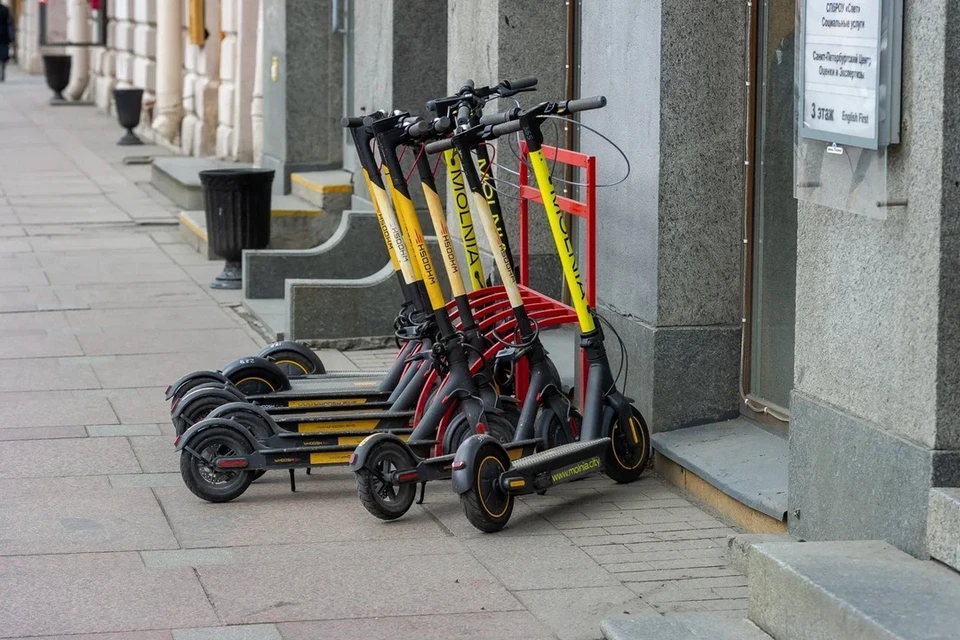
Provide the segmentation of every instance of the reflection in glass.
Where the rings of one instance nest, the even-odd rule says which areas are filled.
[[[756,175],[754,226],[754,264],[751,371],[750,395],[779,408],[788,409],[790,393],[793,385],[796,265],[797,205],[793,187],[793,151],[795,123],[794,89],[795,51],[795,0],[766,0],[761,8],[762,25],[759,78],[757,149],[758,167]]]

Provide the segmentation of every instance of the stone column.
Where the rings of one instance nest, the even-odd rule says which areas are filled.
[[[888,208],[883,221],[803,202],[798,203],[795,386],[791,399],[789,486],[790,533],[808,539],[883,539],[914,555],[925,557],[928,496],[930,487],[960,487],[960,287],[960,198],[960,128],[960,66],[960,6],[947,1],[935,12],[911,11],[904,14],[902,127],[901,143],[888,149],[887,193],[875,193],[875,200],[905,200],[906,207]]]
[[[238,0],[224,0],[222,4],[222,29],[225,35],[221,43],[221,55],[217,138],[216,153],[218,157],[241,161],[250,161],[252,157],[251,122],[251,105],[253,97],[257,62],[258,4]]]
[[[565,52],[567,24],[567,2],[563,0],[448,0],[448,52],[447,85],[448,93],[458,90],[468,78],[479,84],[488,85],[506,79],[534,76],[538,78],[538,91],[517,95],[523,106],[531,106],[543,100],[562,100],[565,96]],[[537,289],[552,296],[560,297],[563,285],[559,263],[545,216],[531,216],[530,261],[531,284]],[[503,196],[501,202],[513,253],[518,257],[517,213],[516,200]],[[517,162],[512,152],[500,140],[495,161],[516,170]],[[484,262],[487,274],[496,272],[489,254],[485,249],[487,258]],[[491,102],[487,111],[503,109],[514,104],[506,102],[500,106]],[[516,176],[501,172],[503,180],[516,183]],[[457,221],[451,218],[450,227],[458,230]],[[504,191],[512,195],[515,190],[505,186]],[[553,138],[552,128],[548,127],[548,140]],[[483,238],[482,229],[477,225],[478,237]],[[489,247],[485,239],[480,240],[481,247]],[[448,203],[448,212],[454,211],[452,203]]]
[[[263,146],[263,97],[264,75],[268,67],[265,63],[264,34],[264,0],[258,0],[258,7],[254,75],[253,92],[250,109],[251,113],[251,143],[254,166],[262,166]]]
[[[178,134],[182,115],[182,106],[181,97],[182,93],[181,76],[183,64],[183,40],[182,25],[183,6],[181,0],[163,0],[157,8],[157,36],[156,95],[155,116],[151,127],[168,142],[173,142]]]
[[[598,191],[598,296],[600,310],[624,339],[629,357],[628,395],[633,396],[653,431],[663,431],[738,416],[742,253],[745,55],[745,4],[739,0],[716,0],[711,2],[610,0],[582,3],[581,96],[606,94],[608,107],[581,114],[582,121],[610,136],[629,156],[632,171],[627,183]],[[581,149],[598,157],[599,182],[610,183],[622,178],[626,169],[622,159],[607,143],[584,130]],[[616,372],[619,362],[618,349],[609,331],[608,349]]]
[[[71,99],[76,100],[81,99],[87,87],[90,76],[90,47],[68,47],[68,53],[71,57],[71,70],[70,81],[64,93]],[[88,22],[89,8],[87,0],[68,0],[67,9],[67,25],[68,41],[83,42],[90,40],[90,27]]]
[[[274,188],[277,193],[289,193],[291,172],[339,168],[342,160],[342,130],[340,125],[343,109],[343,35],[331,33],[333,0],[264,0],[264,43],[266,52],[263,106],[264,129],[262,165],[277,171]]]
[[[215,154],[218,113],[218,91],[220,83],[220,3],[216,0],[205,0],[204,5],[204,21],[208,36],[206,41],[201,45],[192,44],[184,36],[185,64],[182,95],[183,99],[184,116],[181,124],[181,149],[185,154],[199,156],[211,155]]]

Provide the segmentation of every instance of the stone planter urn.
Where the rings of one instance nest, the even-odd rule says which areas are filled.
[[[114,96],[119,124],[127,130],[118,142],[117,145],[139,145],[144,144],[132,130],[139,125],[141,116],[143,93],[143,89],[132,88],[114,89]]]
[[[242,280],[241,267],[242,252],[246,249],[262,249],[268,246],[270,238],[271,196],[274,170],[252,169],[221,169],[200,171],[199,175],[203,189],[208,240],[211,249],[225,260],[225,266],[222,272],[211,284],[211,288],[224,289],[240,289]]]
[[[71,68],[71,57],[68,55],[44,55],[43,59],[45,78],[49,88],[53,91],[54,95],[49,101],[51,105],[57,105],[66,103],[67,101],[62,92],[69,84]]]

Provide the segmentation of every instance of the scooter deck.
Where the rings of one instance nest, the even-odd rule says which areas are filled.
[[[599,439],[562,445],[512,462],[511,467],[500,476],[501,488],[511,494],[516,495],[528,494],[602,470],[610,439],[605,437]]]
[[[290,378],[290,390],[280,391],[273,395],[297,395],[321,392],[325,394],[336,393],[377,392],[379,384],[383,381],[387,374],[386,372],[373,372],[369,373],[365,372],[361,375],[337,375],[323,374],[315,376],[296,378]]]
[[[399,428],[408,426],[413,419],[414,411],[364,411],[347,411],[333,411],[321,413],[306,413],[274,416],[274,420],[278,427],[285,431],[302,434],[309,433],[337,433],[355,431],[363,431],[367,432],[389,428]]]

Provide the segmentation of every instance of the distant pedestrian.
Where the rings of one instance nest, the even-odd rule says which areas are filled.
[[[0,82],[5,81],[5,68],[9,58],[9,50],[15,39],[15,29],[11,12],[7,6],[0,4]]]

